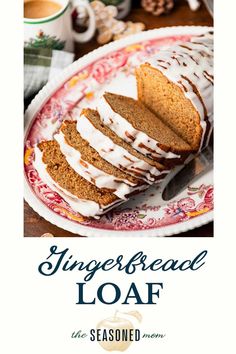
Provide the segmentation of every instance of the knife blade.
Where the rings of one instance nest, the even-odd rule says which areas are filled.
[[[183,167],[169,182],[166,186],[162,194],[162,198],[164,201],[168,201],[173,198],[187,187],[192,180],[196,177],[201,175],[205,172],[209,171],[213,166],[213,153],[212,148],[209,146],[198,155],[185,165]]]
[[[209,12],[212,17],[214,16],[214,5],[213,0],[204,0],[205,5]]]

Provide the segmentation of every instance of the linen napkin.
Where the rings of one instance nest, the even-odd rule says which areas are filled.
[[[73,62],[74,58],[74,53],[71,53],[60,50],[56,50],[49,48],[29,48],[25,47],[24,50],[24,100],[32,96],[38,92],[50,79],[57,75],[60,71]]]

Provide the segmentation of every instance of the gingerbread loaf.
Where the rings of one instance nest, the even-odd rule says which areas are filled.
[[[132,98],[107,92],[103,96],[96,107],[104,124],[106,125],[122,139],[132,146],[135,150],[152,159],[161,163],[168,168],[182,163],[185,159],[192,151],[191,146],[175,133],[147,108],[143,103]]]
[[[70,166],[81,176],[94,185],[103,190],[112,192],[120,198],[126,200],[130,194],[137,190],[147,189],[146,183],[140,179],[128,174],[114,166],[102,158],[95,149],[91,147],[87,141],[83,139],[77,130],[75,121],[64,121],[60,129],[59,133],[54,136],[54,138],[58,143],[62,152]]]
[[[191,146],[194,151],[199,151],[207,145],[211,134],[213,122],[213,83],[214,79],[213,68],[213,32],[209,32],[194,37],[189,41],[180,43],[161,50],[156,55],[152,57],[136,69],[136,74],[138,94],[138,99],[147,107],[161,118],[164,123]]]
[[[137,178],[144,180],[147,183],[151,184],[155,182],[159,182],[166,176],[169,171],[161,164],[140,153],[123,140],[102,122],[98,113],[98,112],[92,109],[83,109],[80,116],[77,121],[77,129],[82,138],[88,142],[90,146],[94,148],[102,158],[114,166]]]
[[[35,156],[34,165],[41,178],[52,190],[56,192],[70,205],[72,209],[87,217],[96,217],[104,213],[114,207],[120,204],[124,201],[119,198],[114,194],[100,189],[90,183],[74,171],[67,162],[64,156],[61,152],[58,143],[55,141],[44,141],[35,146]]]

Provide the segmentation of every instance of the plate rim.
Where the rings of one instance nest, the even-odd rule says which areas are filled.
[[[86,65],[90,64],[97,58],[129,45],[147,40],[173,35],[190,34],[197,34],[203,31],[208,31],[213,29],[213,27],[207,26],[170,26],[141,32],[107,44],[92,51],[78,59],[63,70],[56,78],[51,80],[41,89],[28,106],[24,116],[24,145],[25,147],[26,137],[33,122],[34,117],[53,94],[58,89],[72,76]],[[86,226],[64,218],[51,210],[41,201],[37,197],[32,191],[27,180],[24,169],[24,197],[26,201],[32,208],[36,212],[42,217],[51,223],[63,229],[82,236],[100,236],[120,236],[140,236],[153,237],[172,236],[183,232],[188,231],[206,224],[213,220],[213,211],[209,211],[202,215],[197,216],[192,219],[175,224],[153,229],[143,230],[114,230],[100,229]]]

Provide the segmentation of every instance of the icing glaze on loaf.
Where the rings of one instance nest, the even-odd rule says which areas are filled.
[[[168,171],[159,171],[156,167],[151,165],[143,160],[139,159],[131,154],[121,146],[114,143],[109,137],[105,135],[93,126],[89,119],[82,113],[80,117],[77,121],[77,129],[81,136],[98,152],[101,157],[110,163],[118,168],[122,169],[126,172],[145,181],[150,184],[157,180],[159,181],[165,177]]]
[[[213,32],[206,32],[208,33],[193,37],[189,42],[183,42],[161,50],[157,54],[157,55],[147,60],[146,63],[159,70],[171,81],[180,87],[184,93],[185,97],[189,99],[199,114],[201,127],[203,131],[201,140],[200,149],[207,145],[212,130],[213,120],[213,85],[214,81],[213,64]]]
[[[160,143],[149,136],[145,133],[136,129],[124,118],[119,114],[115,112],[103,96],[99,101],[97,106],[97,110],[100,115],[102,121],[121,138],[132,146],[133,148],[142,153],[142,154],[154,159],[158,158],[173,159],[177,159],[181,156],[171,152],[166,152],[157,145]]]
[[[74,211],[78,212],[82,215],[88,217],[92,217],[97,218],[98,216],[103,214],[116,206],[121,204],[125,200],[117,200],[110,204],[105,206],[101,205],[94,201],[81,199],[71,193],[63,188],[57,183],[55,182],[47,171],[47,165],[43,161],[43,154],[40,149],[36,146],[34,149],[35,155],[34,166],[43,182],[47,184],[50,188],[61,196],[71,207]]]
[[[87,161],[83,159],[79,151],[68,144],[62,131],[53,136],[60,146],[60,150],[65,157],[70,166],[81,176],[89,182],[95,185],[99,188],[106,188],[112,190],[112,192],[120,198],[126,200],[128,195],[133,192],[137,190],[142,190],[147,188],[148,185],[138,186],[126,179],[120,179],[97,168],[91,164]]]

